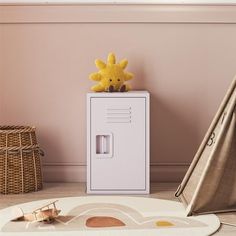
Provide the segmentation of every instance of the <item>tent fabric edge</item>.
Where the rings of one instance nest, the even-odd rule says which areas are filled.
[[[219,108],[215,116],[203,139],[202,143],[201,143],[197,152],[195,155],[191,164],[180,185],[178,187],[175,193],[175,196],[178,197],[182,194],[185,187],[194,169],[197,164],[200,157],[209,138],[217,123],[221,115],[224,110],[226,105],[235,89],[236,85],[236,76],[235,76],[222,102],[221,103]]]

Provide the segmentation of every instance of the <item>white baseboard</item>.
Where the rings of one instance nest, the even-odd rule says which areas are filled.
[[[82,164],[68,163],[47,163],[43,165],[43,177],[45,182],[86,182],[86,165]],[[184,176],[190,164],[184,163],[152,163],[150,168],[151,174],[151,182],[180,182]]]

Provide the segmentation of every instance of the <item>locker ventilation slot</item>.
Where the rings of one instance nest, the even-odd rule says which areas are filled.
[[[107,108],[107,112],[106,117],[107,123],[131,123],[132,119],[132,116],[131,107],[127,108]]]

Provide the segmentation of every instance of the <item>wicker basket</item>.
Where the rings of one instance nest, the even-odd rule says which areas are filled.
[[[25,193],[35,191],[42,189],[42,184],[41,161],[41,157],[42,153],[37,143],[35,131],[35,127],[15,126],[0,126],[0,193],[6,194],[10,194]]]
[[[37,143],[35,131],[35,127],[21,126],[0,126],[0,149],[7,148],[13,148],[15,147],[16,149],[20,147],[20,148],[29,146],[32,147],[32,145],[37,145]]]

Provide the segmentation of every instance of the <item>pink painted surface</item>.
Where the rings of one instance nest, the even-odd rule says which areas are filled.
[[[4,85],[4,81],[5,79],[3,77],[3,56],[0,56],[0,123],[4,122],[4,117],[3,119],[4,115],[3,102],[3,97]],[[0,27],[0,53],[1,51],[0,55],[2,53],[3,37],[2,28],[3,28],[1,24]]]
[[[220,102],[236,71],[235,63],[236,59],[236,29],[234,24],[134,24],[130,23],[102,24],[71,24],[7,24],[1,25],[0,63],[1,69],[1,98],[0,102],[1,124],[24,124],[36,126],[40,144],[47,154],[43,162],[55,165],[62,163],[69,165],[86,165],[86,94],[94,83],[88,79],[88,74],[96,71],[94,63],[95,58],[105,59],[108,53],[112,51],[117,54],[118,60],[125,57],[129,60],[128,71],[133,72],[135,76],[131,83],[134,89],[151,91],[151,161],[154,166],[158,163],[190,163],[215,113]]]

